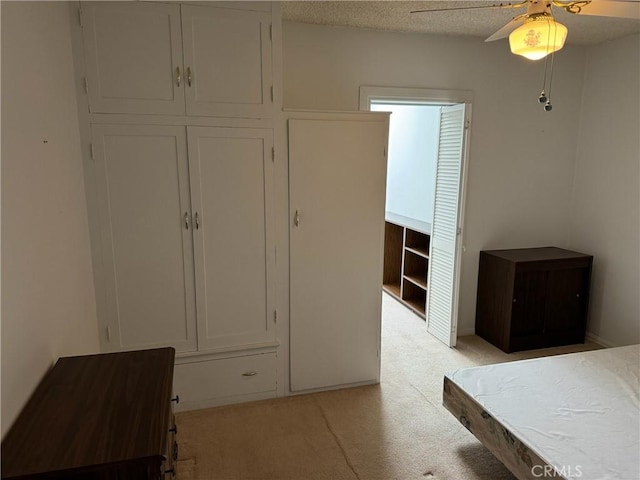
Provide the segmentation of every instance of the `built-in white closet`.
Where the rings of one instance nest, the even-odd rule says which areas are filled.
[[[80,2],[71,11],[79,23],[73,33],[81,133],[86,146],[85,172],[101,347],[104,352],[168,346],[177,348],[173,390],[181,397],[177,410],[259,399],[325,388],[375,382],[379,380],[380,296],[388,118],[386,114],[281,113],[281,22],[278,2],[187,2]]]
[[[81,116],[92,159],[85,165],[93,244],[101,345],[104,352],[173,345],[178,352],[173,385],[181,400],[177,409],[277,396],[276,272],[275,211],[274,205],[276,117],[282,106],[274,101],[273,34],[279,35],[280,19],[278,6],[269,2],[236,2],[192,4],[140,2],[83,2],[78,5],[79,30],[77,63],[82,71]]]

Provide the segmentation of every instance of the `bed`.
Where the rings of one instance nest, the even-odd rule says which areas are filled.
[[[520,480],[542,478],[604,480],[640,480],[640,345],[547,357],[464,369],[445,375],[443,401],[446,408]]]

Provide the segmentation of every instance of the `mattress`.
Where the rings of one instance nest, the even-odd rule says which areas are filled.
[[[520,479],[549,478],[604,480],[640,480],[640,345],[629,346],[464,369],[445,375],[444,405],[481,441]]]

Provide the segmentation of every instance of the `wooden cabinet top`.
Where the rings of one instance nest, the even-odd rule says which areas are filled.
[[[169,418],[175,350],[171,347],[149,350],[60,358],[44,377],[2,442],[1,450],[2,478],[11,478],[47,472],[59,472],[80,470],[101,465],[121,463],[143,458],[161,456],[165,451]]]
[[[388,211],[385,211],[385,221],[403,227],[426,234],[427,235],[431,235],[432,230],[432,226],[430,223],[408,217]]]
[[[481,251],[481,254],[486,254],[501,258],[514,263],[526,262],[552,261],[556,260],[579,259],[592,258],[592,256],[577,252],[554,247],[540,247],[538,248],[510,249],[504,250],[491,250]]]

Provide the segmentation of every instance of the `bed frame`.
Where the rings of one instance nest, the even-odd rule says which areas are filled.
[[[464,369],[444,376],[443,405],[520,480],[555,479],[623,480],[640,479],[640,345],[563,355]]]

